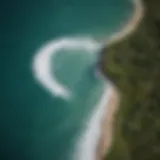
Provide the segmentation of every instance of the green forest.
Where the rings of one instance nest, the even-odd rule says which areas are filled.
[[[116,85],[119,90],[121,94],[121,100],[120,104],[119,109],[115,117],[114,126],[114,137],[112,146],[108,155],[103,159],[112,160],[160,160],[160,0],[143,0],[145,8],[145,14],[143,19],[135,31],[130,35],[121,41],[106,47],[103,51],[104,53],[102,60],[103,61],[102,66],[103,71],[107,77]]]

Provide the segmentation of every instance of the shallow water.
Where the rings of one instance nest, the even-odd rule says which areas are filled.
[[[92,154],[92,150],[95,146],[91,144],[91,140],[86,143],[82,143],[83,137],[88,131],[92,137],[95,133],[89,132],[89,124],[93,118],[93,114],[97,108],[100,100],[104,91],[106,82],[99,77],[97,73],[96,66],[101,46],[100,42],[119,30],[121,22],[126,22],[132,13],[133,7],[131,1],[127,0],[93,0],[83,1],[77,0],[73,1],[69,0],[51,0],[45,0],[38,1],[34,0],[22,1],[16,0],[10,4],[4,12],[6,13],[7,26],[2,36],[3,41],[6,45],[3,56],[4,60],[5,84],[5,93],[4,102],[2,106],[1,118],[2,130],[1,155],[1,159],[32,160],[70,160],[75,159],[79,160],[84,159],[85,154]],[[53,55],[51,51],[51,62],[50,71],[44,71],[44,77],[50,74],[52,78],[56,77],[57,82],[63,86],[67,87],[72,95],[67,99],[62,96],[57,96],[41,81],[35,77],[34,62],[34,58],[44,46],[53,41],[53,44],[64,39],[72,38],[73,42],[76,38],[85,40],[90,43],[94,44],[91,48],[91,50],[87,50],[85,44],[77,48],[69,47],[71,48],[62,47]],[[78,40],[76,44],[81,44],[82,40]],[[47,63],[45,59],[39,64]],[[42,71],[46,66],[40,65]],[[80,143],[83,147],[77,147]],[[90,131],[94,131],[93,127]]]

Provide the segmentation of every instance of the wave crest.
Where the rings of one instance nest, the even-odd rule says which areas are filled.
[[[55,75],[51,74],[52,56],[55,56],[56,52],[62,49],[83,49],[89,53],[92,53],[100,47],[100,44],[99,44],[91,38],[62,38],[60,39],[54,40],[49,42],[45,45],[40,48],[35,55],[33,61],[33,70],[34,76],[38,82],[52,94],[52,95],[66,99],[69,99],[71,96],[71,92],[68,87],[62,84],[57,80]],[[54,70],[54,68],[52,65],[52,69]]]

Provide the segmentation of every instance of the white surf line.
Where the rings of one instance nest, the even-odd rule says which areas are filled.
[[[65,99],[69,99],[71,95],[71,92],[67,86],[65,86],[59,82],[58,81],[55,76],[55,75],[52,74],[51,68],[52,68],[54,73],[53,65],[51,60],[52,58],[57,52],[58,51],[62,49],[82,49],[86,50],[90,53],[93,53],[94,50],[98,48],[99,48],[99,44],[97,42],[90,38],[62,38],[60,39],[51,41],[45,45],[41,47],[39,51],[35,54],[33,61],[33,72],[34,76],[39,83],[45,88],[53,95],[59,97],[61,97]]]
[[[104,42],[104,45],[108,45],[109,46],[116,43],[120,41],[126,37],[134,31],[135,31],[135,30],[140,22],[141,22],[142,19],[145,11],[145,8],[144,8],[142,0],[131,0],[131,1],[133,4],[135,8],[134,10],[135,10],[132,16],[129,21],[128,23],[127,21],[127,23],[122,30],[119,31],[110,37],[109,38],[108,40]]]
[[[84,131],[85,132],[81,134],[75,149],[76,149],[76,153],[73,156],[73,160],[96,160],[97,158],[97,145],[98,145],[101,132],[101,125],[103,118],[106,113],[106,109],[108,101],[110,98],[110,85],[106,85],[105,88],[103,95],[99,103],[95,108],[86,125]]]

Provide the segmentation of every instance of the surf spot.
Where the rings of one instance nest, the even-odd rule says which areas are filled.
[[[33,59],[33,67],[32,65],[33,70],[33,74],[36,80],[46,89],[54,96],[63,98],[64,99],[70,99],[70,98],[72,94],[69,88],[66,86],[62,84],[57,80],[55,75],[53,74],[54,70],[54,58],[57,52],[63,49],[67,50],[68,49],[72,49],[76,50],[81,49],[88,52],[88,53],[92,53],[100,48],[100,44],[93,39],[91,38],[77,38],[79,37],[73,38],[67,38],[63,37],[49,42],[42,46],[36,53]],[[51,70],[52,67],[52,72]]]
[[[93,112],[88,119],[88,120],[85,127],[84,127],[83,131],[80,135],[80,137],[75,147],[75,152],[72,159],[75,160],[96,160],[97,158],[97,147],[99,140],[101,132],[100,131],[101,124],[103,120],[104,114],[106,114],[106,110],[107,104],[109,100],[110,96],[110,85],[108,84],[106,84],[104,88],[104,92],[100,101],[93,111]]]

